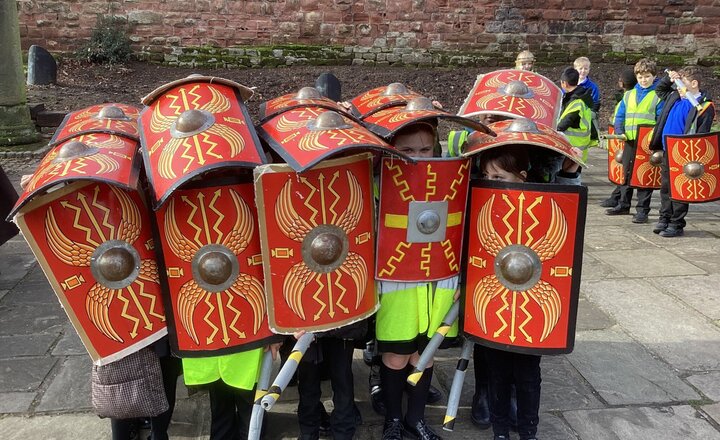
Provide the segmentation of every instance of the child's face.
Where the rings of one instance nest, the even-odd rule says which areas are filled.
[[[422,129],[414,131],[402,133],[396,136],[393,143],[395,148],[402,153],[414,158],[432,158],[434,155],[435,140],[434,133],[429,129]]]
[[[574,62],[574,67],[579,73],[579,82],[580,82],[584,81],[587,76],[589,75],[590,69],[590,63],[584,62],[576,62],[575,64]]]
[[[534,65],[534,61],[532,60],[524,60],[522,61],[518,61],[517,63],[518,68],[519,66],[519,70],[532,71]]]
[[[483,179],[495,181],[509,182],[516,183],[520,183],[524,182],[527,176],[527,172],[523,171],[520,172],[523,178],[503,169],[499,167],[496,161],[490,160],[492,161],[487,162],[483,171]]]
[[[686,92],[690,92],[696,95],[699,91],[699,84],[697,80],[692,80],[688,78],[685,76],[681,76],[681,79],[684,84],[686,88]]]
[[[636,74],[636,77],[639,85],[643,88],[647,88],[651,86],[655,78],[655,77],[652,73],[648,72],[641,72]]]

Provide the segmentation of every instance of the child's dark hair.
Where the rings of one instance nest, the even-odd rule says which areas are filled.
[[[657,67],[656,62],[652,60],[647,58],[643,58],[636,63],[634,67],[634,74],[648,73],[654,76],[657,74]]]
[[[560,77],[560,80],[565,82],[571,86],[577,86],[579,79],[579,72],[573,67],[566,67],[563,71]]]
[[[630,90],[635,87],[637,83],[637,79],[634,70],[631,68],[625,68],[621,73],[619,79],[622,83],[624,91]]]
[[[690,81],[695,80],[700,84],[702,75],[700,68],[697,66],[686,66],[679,71],[680,76],[685,78]]]
[[[498,167],[524,180],[527,178],[520,173],[523,171],[527,173],[530,166],[529,156],[526,146],[518,145],[508,145],[499,147],[493,148],[481,153],[479,160],[479,168],[481,173],[484,173],[488,163],[492,162],[496,163]]]

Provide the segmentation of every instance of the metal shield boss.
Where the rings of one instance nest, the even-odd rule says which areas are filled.
[[[280,113],[300,107],[316,107],[323,108],[347,115],[351,116],[350,112],[336,102],[328,98],[321,95],[320,91],[313,87],[304,87],[295,93],[287,94],[270,100],[260,105],[260,117],[263,122]]]
[[[168,286],[167,305],[172,307],[170,326],[171,341],[176,352],[186,356],[204,356],[242,351],[265,345],[272,334],[267,326],[266,305],[263,283],[263,271],[253,187],[252,183],[219,186],[215,185],[175,190],[156,213]]]
[[[669,167],[670,195],[673,200],[690,203],[708,202],[720,199],[720,188],[717,184],[720,180],[720,133],[714,132],[703,134],[666,136],[667,156]]]
[[[51,139],[49,145],[54,146],[82,133],[100,133],[120,135],[137,141],[139,135],[137,125],[137,121],[140,111],[137,107],[119,103],[108,103],[95,105],[67,114],[63,121]]]
[[[654,126],[644,125],[638,125],[637,146],[635,157],[633,163],[633,170],[630,181],[630,186],[637,188],[660,189],[661,185],[661,166],[663,158],[663,151],[651,151],[649,147],[653,132]]]
[[[372,162],[370,153],[326,160],[305,172],[297,173],[288,165],[282,164],[261,166],[255,169],[255,188],[258,210],[270,326],[275,332],[289,334],[299,330],[318,331],[336,328],[365,318],[376,312],[377,306],[372,269],[374,265],[374,205],[372,187]]]
[[[385,157],[381,162],[377,258],[375,277],[381,280],[408,282],[433,281],[451,277],[459,274],[464,228],[464,221],[469,183],[470,159],[418,159],[417,164],[409,164],[399,160]]]
[[[352,111],[356,112],[356,116],[363,119],[376,112],[389,107],[397,106],[406,104],[411,100],[422,96],[401,83],[391,83],[389,85],[375,88],[365,92],[350,101],[353,107]]]
[[[474,182],[471,187],[471,206],[469,211],[467,277],[463,330],[478,342],[488,346],[516,352],[535,354],[568,353],[573,349],[578,300],[587,193],[587,189],[582,186]]]
[[[618,139],[608,139],[607,143],[608,157],[608,177],[609,181],[618,185],[624,185],[624,168],[622,162],[622,157],[625,141]],[[610,125],[608,128],[608,134],[612,135],[615,133],[614,126]]]
[[[555,129],[561,109],[562,90],[549,79],[539,74],[533,72],[511,69],[506,69],[485,74],[478,77],[470,93],[458,112],[458,115],[467,117],[485,114],[498,114],[515,118],[527,118]]]
[[[109,363],[134,352],[161,338],[167,333],[154,246],[147,207],[138,192],[106,182],[79,180],[47,194],[26,199],[15,219],[92,359],[97,364]],[[67,169],[90,171],[92,162],[75,160]],[[62,167],[56,172],[64,172],[66,168]],[[38,171],[47,172],[46,168]]]
[[[199,174],[218,168],[230,166],[243,166],[250,167],[264,163],[265,157],[243,100],[253,92],[241,85],[225,79],[192,75],[186,78],[161,86],[142,100],[147,106],[140,116],[139,122],[145,167],[152,189],[153,203],[156,208],[165,201],[172,191]]]

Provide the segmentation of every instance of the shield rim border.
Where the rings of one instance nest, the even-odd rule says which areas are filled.
[[[469,195],[469,200],[472,201],[472,189],[477,188],[522,190],[559,193],[564,194],[578,194],[578,210],[574,248],[573,265],[574,274],[571,284],[568,323],[568,334],[566,340],[566,346],[562,348],[541,348],[519,347],[485,340],[464,331],[464,307],[460,317],[460,333],[477,343],[487,347],[521,354],[542,355],[569,354],[574,350],[574,346],[577,328],[577,317],[580,293],[585,230],[586,226],[588,197],[588,188],[585,184],[575,185],[530,183],[516,183],[481,180],[471,180]],[[464,246],[465,266],[467,265],[470,239],[467,239]],[[470,223],[469,219],[465,222],[466,234],[470,234]],[[467,289],[465,295],[461,295],[463,300],[467,298]]]
[[[180,348],[176,330],[177,326],[172,306],[167,270],[158,222],[156,218],[158,214],[156,209],[148,214],[152,217],[151,226],[152,236],[155,243],[155,249],[163,303],[165,308],[166,324],[168,339],[172,353],[180,357],[193,358],[198,358],[239,353],[256,349],[277,342],[282,342],[283,335],[271,335],[248,344],[238,345],[212,350],[188,350]],[[254,186],[252,181],[247,181],[239,176],[228,177],[228,176],[203,181],[208,186],[191,187],[183,189],[198,189],[221,186],[231,186],[241,184],[250,184]],[[148,193],[151,188],[147,188]]]
[[[463,256],[465,255],[466,239],[466,225],[468,217],[468,213],[470,198],[470,192],[472,181],[470,169],[468,169],[468,190],[465,199],[463,217],[463,232],[461,237],[461,241],[458,254],[459,258],[459,269],[457,274],[451,276],[457,276],[462,272],[463,262]],[[379,263],[377,248],[379,245],[379,233],[380,229],[379,225],[380,219],[377,219],[376,236],[374,278],[379,281],[401,282],[414,283],[423,281],[400,281],[378,277]],[[471,158],[455,157],[434,157],[419,159],[414,165],[420,165],[424,162],[461,161],[462,160],[468,161],[472,165]],[[376,209],[378,217],[380,214],[381,200],[379,197]],[[427,278],[423,280],[429,282],[442,280],[447,278]],[[392,158],[382,157],[380,164],[381,167],[386,160],[392,160]],[[382,178],[379,183],[379,194],[382,195]]]
[[[41,260],[36,258],[57,299],[61,304],[68,318],[92,360],[94,365],[105,365],[121,359],[135,352],[152,344],[168,334],[167,316],[164,329],[106,357],[100,357],[75,312],[66,298],[56,293],[63,291],[49,263],[46,259]],[[47,195],[47,197],[35,198],[25,205],[26,210],[17,214],[15,222],[23,233],[23,235],[34,255],[37,253],[42,254],[37,243],[30,231],[24,218],[27,212],[44,206],[66,195],[82,189],[98,181],[81,180],[69,184]],[[160,282],[160,297],[164,296],[164,288]],[[127,188],[131,191],[136,191],[144,201],[143,194],[132,188]],[[77,330],[82,328],[82,333]],[[109,183],[101,181],[99,183]]]
[[[48,147],[52,149],[56,146],[74,137],[84,134],[105,134],[116,135],[128,138],[138,142],[140,141],[139,132],[139,127],[137,127],[138,119],[132,118],[129,120],[135,122],[138,132],[137,136],[129,134],[129,133],[116,130],[106,129],[92,129],[84,130],[81,132],[59,138],[57,137],[60,133],[63,127],[64,129],[72,115],[87,109],[87,108],[103,104],[96,104],[91,106],[71,112],[67,113],[59,126],[48,143]],[[119,103],[106,103],[106,105],[111,106],[114,104],[120,104],[136,108],[138,111],[138,118],[139,118],[142,109],[131,104]]]
[[[288,164],[273,163],[257,167],[254,171],[256,205],[258,210],[258,223],[261,234],[261,249],[263,257],[263,269],[266,274],[271,274],[270,259],[266,257],[270,254],[267,240],[262,240],[262,236],[267,236],[265,209],[265,197],[261,176],[267,172],[276,173],[298,173]],[[307,330],[309,326],[305,328],[293,327],[279,327],[274,317],[274,303],[271,291],[272,284],[271,277],[266,276],[264,282],[269,329],[279,335],[291,335],[299,330]],[[359,162],[364,160],[369,162],[369,182],[373,182],[372,154],[367,151],[357,154],[324,161],[315,169],[320,169],[332,167],[340,167],[345,164]],[[332,330],[358,322],[371,316],[376,313],[380,306],[377,294],[377,290],[373,285],[372,294],[375,298],[375,305],[370,312],[336,323],[332,326],[326,325],[309,331],[320,332]],[[371,218],[374,223],[376,217],[374,200],[370,204]],[[370,270],[368,270],[368,283],[374,283],[374,277],[370,278]],[[375,257],[375,251],[373,247],[373,257]],[[372,231],[375,232],[375,226]]]
[[[17,215],[22,208],[39,196],[40,192],[60,184],[70,185],[76,182],[96,182],[110,184],[125,189],[133,191],[138,191],[138,187],[141,167],[137,160],[143,161],[140,158],[140,145],[137,140],[131,138],[127,138],[136,143],[136,147],[135,152],[131,161],[131,170],[127,185],[114,180],[99,178],[95,176],[82,177],[72,176],[61,178],[54,180],[49,184],[47,183],[28,193],[26,197],[21,196],[25,193],[19,195],[19,198],[15,205],[9,213],[6,219],[8,221],[12,221],[13,217]],[[43,160],[54,149],[53,147],[43,158]],[[113,134],[114,136],[125,137],[117,134]],[[86,134],[85,132],[80,134]]]
[[[615,161],[614,157],[610,157],[610,150],[609,145],[607,149],[608,153],[608,158],[607,156],[608,164],[608,172],[607,170],[608,177],[608,181],[613,184],[618,186],[622,186],[625,184],[623,183],[617,183],[610,179],[610,161]],[[609,124],[608,129],[608,134],[614,134],[614,126],[613,124]],[[624,170],[624,166],[623,169],[623,174],[622,179],[624,180],[625,173]],[[624,148],[624,142],[626,141],[622,141],[623,143],[623,150]],[[608,140],[608,143],[612,141]]]
[[[677,135],[665,135],[664,139],[667,146],[667,138],[673,138],[680,139],[696,137],[705,137],[713,135],[718,138],[718,145],[720,148],[720,131],[710,131],[712,132],[704,133],[687,134]],[[717,201],[720,200],[720,191],[718,191],[718,197],[710,199],[701,201],[689,201],[681,199],[677,199],[672,197],[672,190],[669,191],[671,200],[676,202],[692,204],[699,204]],[[663,154],[667,154],[666,150]],[[672,189],[672,186],[669,188]],[[669,165],[669,159],[668,162]]]
[[[632,164],[632,168],[629,181],[627,182],[627,186],[631,188],[638,189],[657,190],[661,190],[662,181],[660,186],[647,186],[631,185],[636,176],[636,170],[635,163],[637,159],[637,156],[640,151],[639,139],[636,139],[635,153]],[[649,128],[650,130],[646,136],[648,139],[648,146],[652,138],[651,134],[653,133],[656,126],[648,124],[639,124],[637,127],[638,135],[641,128]],[[650,150],[650,154],[652,154],[654,150]],[[648,160],[649,163],[649,157]]]
[[[471,113],[462,114],[469,104],[470,98],[475,95],[468,94],[459,109],[457,114],[466,117],[470,117],[478,115],[493,114],[497,114],[510,117],[519,118],[523,118],[530,119],[528,118],[507,112],[491,111],[484,110]],[[540,76],[559,90],[559,96],[557,101],[553,107],[551,108],[554,113],[554,117],[553,119],[555,126],[550,128],[556,129],[557,124],[557,120],[560,114],[559,110],[561,106],[563,93],[561,88],[560,88],[551,80],[547,77],[539,73],[531,71],[522,71]],[[470,93],[475,90],[476,87],[483,78],[486,75],[498,72],[511,71],[517,71],[517,69],[500,69],[483,74],[478,75],[475,82],[471,88]]]
[[[387,141],[370,130],[365,123],[356,122],[358,127],[379,138],[382,142],[386,143],[390,148],[367,144],[363,144],[349,145],[344,147],[331,150],[327,154],[319,156],[303,167],[290,152],[282,147],[280,143],[271,136],[263,126],[257,126],[256,132],[268,146],[284,160],[286,165],[289,165],[296,173],[301,173],[311,169],[317,166],[324,161],[337,159],[335,155],[353,150],[361,150],[356,154],[362,154],[367,152],[371,152],[385,153],[411,163],[416,163],[415,159],[400,152],[390,145]],[[308,107],[297,107],[294,109],[301,108],[316,108],[313,106]],[[277,165],[265,163],[261,165]]]
[[[410,118],[399,125],[392,131],[382,125],[363,120],[363,124],[367,127],[367,129],[383,139],[388,140],[395,136],[396,133],[409,125],[426,121],[430,119],[442,119],[450,121],[471,129],[477,131],[493,136],[498,135],[489,126],[483,123],[464,116],[455,115],[438,109],[432,110],[422,110],[421,112],[431,112],[435,113],[418,116],[413,114]],[[404,111],[404,107],[395,106],[399,108],[398,113]],[[415,110],[406,113],[418,113]]]
[[[141,112],[138,118],[138,127],[143,164],[150,192],[148,196],[152,203],[152,210],[156,211],[166,203],[169,196],[183,185],[198,175],[221,168],[253,168],[257,166],[267,164],[267,159],[259,138],[257,131],[253,125],[248,109],[243,100],[239,98],[241,112],[245,120],[256,151],[257,152],[261,162],[257,163],[246,161],[232,161],[228,160],[211,164],[206,166],[197,168],[191,173],[185,174],[180,178],[176,179],[165,191],[160,198],[155,197],[155,192],[153,174],[153,168],[150,159],[143,127],[142,118],[146,112],[150,112],[152,108],[149,104]],[[236,97],[241,98],[239,89],[234,89]],[[214,84],[210,80],[207,84]],[[185,83],[174,84],[180,85]],[[186,81],[189,83],[193,81]]]
[[[466,147],[460,156],[470,158],[475,155],[489,149],[511,144],[516,145],[530,145],[544,148],[563,155],[584,168],[588,167],[587,163],[583,162],[581,156],[576,157],[568,155],[566,152],[556,149],[548,145],[537,142],[532,142],[528,141],[520,142],[516,140],[498,140],[497,138],[506,133],[505,131],[496,131],[497,136],[494,141],[486,147],[468,151]],[[561,136],[555,129],[541,123],[531,120],[540,130],[542,135],[546,137],[549,136],[543,129],[544,128],[551,130]],[[492,130],[492,126],[498,122],[489,125]],[[515,118],[518,119],[529,119],[527,118]],[[497,121],[500,122],[507,122],[505,121]],[[569,141],[566,141],[570,146]]]
[[[357,122],[358,124],[363,125],[361,119],[356,116],[355,106],[351,104],[351,109],[347,110],[328,98],[323,99],[321,97],[318,102],[301,102],[304,101],[316,101],[307,99],[303,100],[297,99],[295,103],[277,110],[272,113],[260,118],[258,124],[255,126],[261,126],[273,118],[287,111],[293,110],[297,108],[310,107],[317,107],[339,112]],[[297,92],[293,94],[282,95],[260,104],[260,115],[264,114],[266,110],[266,104],[271,101],[290,95],[291,96],[296,96]]]
[[[156,88],[141,99],[142,104],[148,107],[167,91],[173,88],[187,83],[191,83],[195,82],[212,84],[217,83],[233,88],[240,96],[243,103],[249,100],[254,94],[254,90],[237,82],[225,78],[208,75],[189,75],[189,76],[171,81]]]

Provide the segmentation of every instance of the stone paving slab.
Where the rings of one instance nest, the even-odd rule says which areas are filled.
[[[5,414],[26,413],[29,409],[37,394],[33,392],[2,392],[0,395],[0,414]]]
[[[612,405],[622,405],[652,403],[668,403],[699,399],[700,397],[693,389],[682,381],[670,367],[650,355],[645,349],[615,327],[609,330],[587,331],[577,333],[575,349],[572,354],[568,355],[568,359],[605,401]]]
[[[716,402],[720,402],[720,372],[717,371],[707,372],[707,373],[688,376],[687,381],[697,388],[701,393],[711,400]]]
[[[580,297],[578,303],[578,309],[576,327],[576,331],[591,330],[598,330],[608,328],[614,325],[615,323],[607,314],[594,304],[583,297]]]
[[[23,335],[43,333],[51,333],[60,334],[68,320],[67,316],[61,306],[57,302],[44,304],[6,304],[4,300],[0,307],[0,335]]]
[[[85,440],[108,440],[111,435],[109,422],[98,417],[93,414],[68,414],[60,416],[56,415],[50,416],[20,417],[7,417],[0,420],[0,430],[3,440],[27,440],[31,439],[56,440],[80,439]]]
[[[627,230],[622,226],[614,225],[601,228],[586,228],[584,242],[586,251],[629,250],[629,249],[648,248],[653,249],[658,247],[634,234],[628,235]]]
[[[0,290],[0,301],[3,300],[3,299],[9,291],[10,290]]]
[[[53,291],[45,275],[39,266],[35,266],[28,272],[22,281],[22,288],[13,289],[4,300],[4,304],[39,304],[58,303],[57,297]]]
[[[674,406],[661,408],[636,407],[593,410],[570,411],[562,414],[582,440],[627,440],[636,439],[669,440],[692,439],[715,440],[720,439],[720,434],[703,416],[700,412],[689,406]]]
[[[676,297],[700,313],[713,320],[720,320],[720,274],[711,274],[704,276],[681,276],[669,278],[665,277],[650,280],[651,284],[655,285],[667,293]]]
[[[600,408],[604,406],[594,394],[592,389],[581,375],[568,360],[565,356],[543,356],[541,363],[542,386],[540,411],[562,411],[583,408]]]
[[[24,278],[28,271],[37,264],[24,239],[17,237],[0,246],[0,259],[3,263],[0,269],[0,289],[7,290],[12,289],[20,280]]]
[[[589,253],[585,252],[583,256],[583,264],[581,278],[583,280],[602,280],[610,278],[623,278],[624,276],[621,272],[612,266],[601,261]]]
[[[592,256],[616,269],[626,276],[631,278],[642,277],[675,276],[682,275],[705,274],[706,272],[678,257],[665,249],[656,248],[652,249],[635,249],[615,251],[597,251],[589,252]]]
[[[720,423],[720,403],[714,403],[716,404],[706,405],[701,407],[702,410],[713,420],[717,423]]]
[[[4,359],[0,360],[0,370],[2,373],[0,376],[0,392],[20,392],[33,391],[37,390],[40,385],[55,364],[56,359],[48,357],[25,357],[27,358]]]
[[[92,408],[91,401],[91,394],[90,379],[92,362],[89,356],[75,356],[66,358],[63,362],[57,374],[48,388],[45,392],[36,410],[40,412],[53,411],[62,411],[87,410]]]
[[[39,334],[20,335],[4,336],[0,336],[0,358],[10,358],[18,356],[39,356],[47,354],[51,346],[58,338],[58,334],[52,333],[41,333]]]
[[[52,356],[68,356],[66,355],[74,356],[89,355],[83,344],[79,336],[72,326],[68,323],[66,325],[60,340],[55,346],[52,351]]]
[[[619,281],[610,280],[582,282],[582,289],[588,299],[611,315],[634,339],[661,357],[675,368],[683,370],[703,371],[709,369],[720,369],[720,350],[716,350],[720,339],[720,331],[716,326],[709,324],[703,316],[653,287],[648,281],[636,279],[626,279]]]

